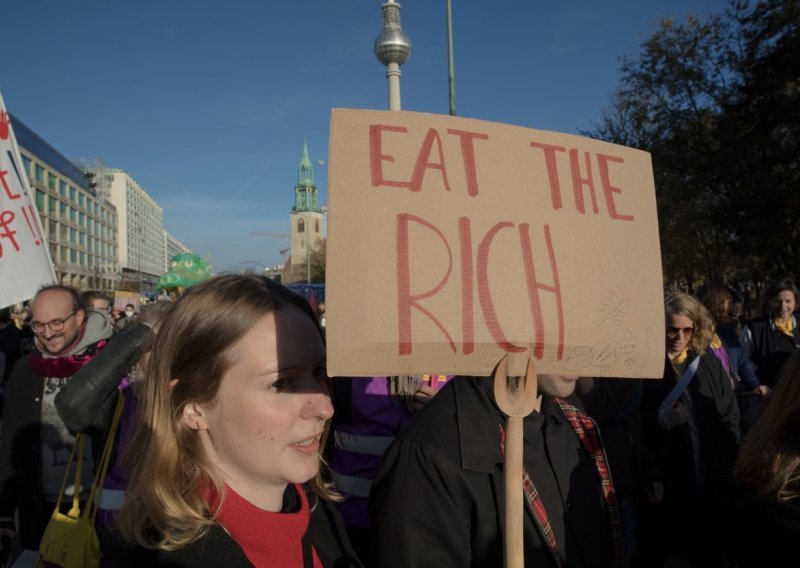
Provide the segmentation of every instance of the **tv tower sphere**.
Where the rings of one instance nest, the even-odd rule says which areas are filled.
[[[383,17],[383,29],[376,39],[374,48],[377,59],[383,64],[387,66],[391,64],[401,65],[407,61],[411,51],[411,42],[401,28],[400,21],[400,4],[392,0],[382,3]]]

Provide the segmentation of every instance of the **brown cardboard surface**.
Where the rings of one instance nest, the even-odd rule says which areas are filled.
[[[457,117],[410,112],[333,109],[330,136],[326,294],[328,369],[331,376],[431,373],[487,376],[504,354],[527,352],[534,357],[538,372],[621,377],[660,377],[663,370],[663,286],[652,166],[649,153],[582,137]]]

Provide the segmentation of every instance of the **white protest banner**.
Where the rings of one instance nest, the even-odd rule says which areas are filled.
[[[23,168],[16,140],[4,102],[0,93],[0,308],[32,298],[38,288],[56,281],[48,247],[33,200],[27,176]]]
[[[505,353],[527,353],[535,359],[538,372],[588,376],[661,377],[663,370],[663,287],[654,184],[650,156],[645,152],[582,137],[456,117],[409,112],[333,109],[330,134],[328,231],[326,288],[328,367],[331,376],[438,373],[487,376]]]

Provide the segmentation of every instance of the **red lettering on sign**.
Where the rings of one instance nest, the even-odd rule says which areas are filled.
[[[473,270],[471,224],[469,218],[461,217],[458,221],[460,246],[461,278],[462,297],[470,301],[462,301],[462,346],[464,354],[471,354],[474,350],[474,309],[472,300],[473,296]]]
[[[559,361],[563,358],[565,333],[562,297],[556,259],[549,226],[544,225],[544,243],[549,261],[552,283],[545,283],[536,276],[529,224],[516,225],[509,221],[500,222],[491,227],[480,241],[473,265],[472,228],[470,218],[460,217],[458,221],[459,254],[461,278],[461,349],[464,354],[474,353],[474,312],[475,292],[489,333],[496,344],[506,352],[524,352],[528,347],[515,344],[506,336],[494,304],[489,276],[489,258],[496,235],[503,229],[519,229],[520,265],[523,269],[534,333],[534,356],[540,360],[544,355],[545,335],[542,292],[550,293],[554,296],[557,335],[556,344],[556,356]],[[413,351],[412,322],[412,309],[416,309],[434,323],[446,338],[452,352],[458,352],[457,346],[447,329],[433,313],[422,305],[422,300],[433,297],[444,289],[453,270],[453,257],[452,250],[443,232],[432,223],[416,215],[401,213],[396,216],[396,267],[397,273],[398,347],[400,355],[410,355]],[[433,288],[420,293],[413,293],[412,288],[411,259],[417,256],[410,249],[409,229],[412,222],[418,226],[435,233],[442,242],[448,255],[448,265],[443,277]]]
[[[446,238],[436,226],[417,216],[409,214],[402,213],[397,215],[396,236],[396,244],[397,296],[399,351],[401,355],[412,354],[411,314],[411,309],[415,308],[425,315],[444,333],[453,352],[457,352],[455,344],[448,332],[437,318],[428,310],[420,304],[420,300],[434,296],[444,287],[451,273],[453,260],[452,253]],[[426,227],[436,233],[445,245],[448,255],[448,266],[443,278],[435,287],[428,291],[412,295],[411,286],[409,238],[409,222],[414,222]]]
[[[556,156],[555,152],[565,152],[567,148],[542,143],[530,142],[530,146],[543,150],[544,154],[546,167],[550,188],[552,205],[555,210],[561,209],[562,203]]]
[[[478,267],[477,274],[478,295],[484,318],[490,334],[497,345],[506,351],[512,353],[525,351],[527,347],[515,345],[508,340],[501,327],[493,303],[488,278],[489,253],[493,239],[500,230],[514,227],[512,222],[501,222],[494,225],[487,233],[479,245],[477,263]]]
[[[582,176],[577,149],[570,149],[569,153],[574,196],[577,210],[582,214],[585,214],[584,197],[582,186],[587,186],[590,194],[594,214],[599,213],[592,173],[590,152],[584,152],[585,170],[586,172],[585,177]]]
[[[0,170],[0,182],[4,188],[5,192],[9,199],[16,199],[20,198],[20,194],[14,193],[12,191],[6,180],[6,176],[9,172],[5,170]]]
[[[621,189],[611,185],[608,162],[620,163],[624,163],[623,158],[601,154],[597,154],[597,159],[600,172],[601,183],[604,193],[607,207],[611,218],[626,221],[633,221],[634,217],[631,215],[622,215],[617,212],[614,200],[613,193],[621,193]]]
[[[459,136],[460,140],[460,144],[468,195],[473,196],[478,196],[478,188],[475,154],[473,139],[488,140],[488,134],[452,129],[447,129],[448,134]]]
[[[537,279],[530,238],[529,225],[522,223],[519,227],[520,241],[529,299],[529,304],[535,332],[534,347],[534,356],[538,359],[542,358],[544,350],[544,323],[541,306],[541,299],[538,291],[543,290],[554,294],[556,307],[558,336],[556,358],[560,361],[563,357],[565,332],[564,328],[563,305],[559,278],[555,255],[552,244],[549,226],[544,226],[545,243],[550,264],[553,281],[552,285],[544,284]]]
[[[442,180],[447,191],[451,191],[448,181],[442,145],[440,137],[435,129],[430,128],[427,133],[424,139],[417,158],[410,183],[410,188],[412,192],[420,192],[426,169],[436,169],[441,172]],[[436,142],[439,156],[439,162],[430,162],[430,156],[434,141]]]
[[[406,127],[400,127],[384,125],[370,125],[369,130],[370,163],[371,179],[372,187],[385,186],[410,188],[411,183],[384,179],[382,163],[384,161],[394,162],[393,155],[383,154],[382,145],[382,131],[392,132],[407,133]]]
[[[0,239],[6,239],[11,242],[12,245],[17,252],[20,248],[14,236],[17,232],[10,227],[11,223],[15,220],[15,215],[13,211],[7,210],[0,213]],[[3,248],[1,240],[0,243],[0,257],[3,257]]]
[[[569,151],[571,173],[576,210],[581,214],[585,214],[583,186],[587,186],[591,197],[593,210],[595,214],[599,213],[591,165],[591,155],[588,151],[584,153],[585,174],[581,172],[578,150],[572,147]],[[621,214],[617,210],[613,194],[621,194],[623,190],[612,185],[610,179],[609,162],[618,163],[624,163],[623,158],[602,154],[596,154],[596,160],[599,171],[601,184],[609,217],[615,220],[632,221],[634,216]],[[535,142],[530,142],[530,146],[543,150],[546,170],[549,183],[553,208],[557,210],[563,207],[560,186],[557,157],[556,152],[566,152],[564,147]]]

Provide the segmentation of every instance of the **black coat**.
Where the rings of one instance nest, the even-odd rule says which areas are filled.
[[[46,514],[42,494],[42,454],[41,449],[44,378],[33,371],[29,363],[30,354],[19,359],[6,386],[3,420],[2,443],[0,450],[0,517],[14,517],[16,511],[19,515],[18,534],[23,548],[38,549],[44,527],[40,525],[42,516]],[[98,464],[104,442],[103,438],[91,435],[93,463]]]
[[[689,423],[684,424],[667,431],[658,424],[657,416],[659,405],[678,382],[678,378],[669,360],[665,359],[664,378],[660,381],[646,381],[642,401],[642,414],[645,445],[655,458],[660,474],[658,481],[664,482],[665,502],[677,495],[690,500],[698,485],[703,486],[712,494],[720,491],[720,499],[731,488],[732,468],[738,451],[739,433],[739,411],[735,395],[728,376],[718,359],[709,351],[702,355],[695,376],[687,387],[698,428],[703,461],[701,469],[706,474],[702,480],[695,480],[694,458]]]
[[[112,563],[113,568],[131,568],[152,567],[175,568],[249,568],[253,566],[237,543],[220,525],[214,524],[203,537],[182,548],[172,551],[162,551],[137,547],[124,550]],[[333,506],[328,502],[319,498],[307,488],[307,493],[312,509],[309,522],[308,535],[312,545],[325,568],[362,568],[362,564],[358,559],[349,542],[341,519]]]
[[[373,484],[370,499],[370,515],[375,527],[377,563],[381,568],[431,566],[439,567],[499,567],[503,565],[504,484],[499,425],[504,419],[494,402],[492,380],[472,377],[455,377],[414,418],[387,450]],[[610,524],[601,498],[599,476],[572,429],[553,400],[545,396],[540,412],[533,412],[524,422],[524,465],[543,499],[565,566],[609,566],[611,554]],[[523,524],[526,566],[538,568],[557,565],[526,506]]]
[[[776,329],[769,316],[747,322],[752,338],[752,350],[750,354],[752,360],[757,366],[756,370],[761,383],[772,388],[776,385],[779,373],[789,356],[800,347],[800,326],[795,326],[792,337],[789,337]]]

